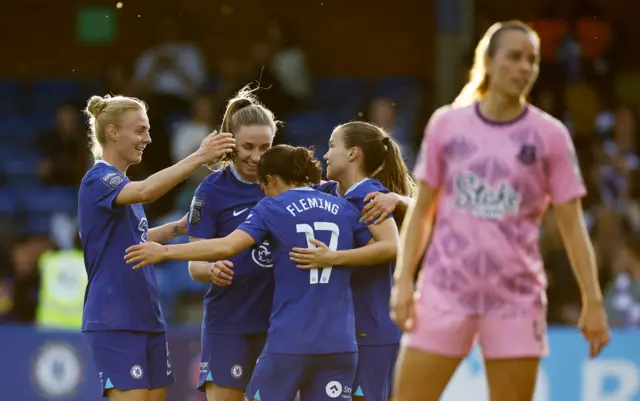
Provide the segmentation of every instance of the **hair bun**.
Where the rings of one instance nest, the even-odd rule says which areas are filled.
[[[87,110],[94,118],[98,118],[98,117],[103,111],[107,105],[107,99],[100,96],[92,96],[89,100],[87,106]]]
[[[313,156],[312,154],[313,150],[302,147],[294,147],[293,152],[294,157],[297,159],[306,161],[312,158]]]

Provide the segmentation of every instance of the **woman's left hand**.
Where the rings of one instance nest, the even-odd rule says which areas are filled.
[[[363,209],[363,214],[361,219],[366,225],[373,221],[373,224],[378,224],[384,221],[390,214],[394,212],[400,200],[395,193],[389,193],[373,192],[366,195],[363,202],[367,203]]]
[[[323,242],[312,238],[309,242],[317,247],[313,248],[293,248],[292,252],[290,252],[290,260],[297,264],[297,267],[301,269],[308,269],[328,267],[333,265],[333,254]]]

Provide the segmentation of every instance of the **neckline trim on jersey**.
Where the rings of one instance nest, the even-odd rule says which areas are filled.
[[[344,195],[345,196],[346,196],[351,192],[353,191],[363,183],[370,179],[369,177],[365,177],[365,178],[354,184],[350,187],[347,190]]]
[[[230,169],[235,178],[242,183],[252,185],[257,185],[257,183],[248,181],[241,176],[237,170],[234,163],[230,163]]]
[[[479,106],[479,102],[475,102],[474,107],[475,114],[485,123],[492,126],[508,126],[516,123],[520,121],[528,115],[530,107],[527,104],[523,111],[520,115],[511,120],[505,121],[499,121],[491,120],[484,116],[481,112]]]
[[[298,191],[315,191],[315,189],[310,187],[299,187],[297,188],[292,188],[289,190]]]
[[[96,159],[94,165],[100,164],[104,164],[108,166],[109,166],[113,167],[112,166],[111,164],[101,159],[98,159],[97,161]]]

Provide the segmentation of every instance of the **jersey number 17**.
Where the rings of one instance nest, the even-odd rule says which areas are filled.
[[[332,252],[337,250],[339,234],[339,227],[335,223],[325,222],[315,222],[312,226],[308,224],[297,224],[296,229],[298,233],[304,233],[306,238],[308,248],[317,248],[310,240],[315,239],[315,231],[326,231],[330,232],[330,239],[328,247]],[[316,268],[309,270],[310,274],[310,284],[328,283],[332,272],[332,266],[328,266],[320,269]],[[319,270],[323,271],[319,275]]]

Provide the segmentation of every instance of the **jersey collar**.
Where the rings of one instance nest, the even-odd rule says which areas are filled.
[[[232,173],[238,181],[245,184],[256,185],[256,183],[255,182],[251,182],[243,178],[238,172],[236,168],[234,163],[230,163],[230,169]]]
[[[354,190],[363,183],[370,179],[370,178],[367,177],[354,184],[348,189],[347,190],[344,195],[345,196],[347,195]]]

